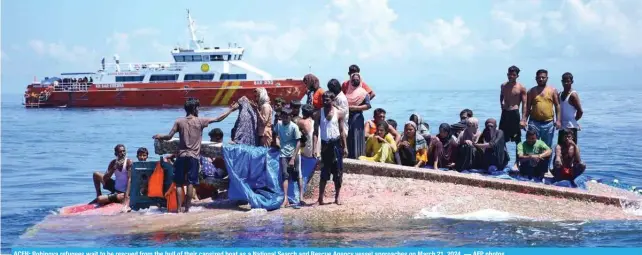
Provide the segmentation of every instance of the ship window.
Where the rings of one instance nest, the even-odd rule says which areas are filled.
[[[204,81],[209,81],[213,80],[214,76],[214,74],[186,74],[184,80],[187,81],[193,81],[197,80]]]
[[[184,56],[184,61],[187,62],[192,62],[193,60],[191,55],[186,55],[188,56]]]
[[[229,74],[223,73],[225,74],[221,74],[220,80],[246,80],[247,78],[247,74]]]
[[[210,55],[211,62],[212,61],[222,61],[224,60],[222,55]]]
[[[178,62],[185,62],[185,57],[183,56],[175,56],[175,61]]]
[[[242,55],[239,55],[238,58],[238,60],[241,60],[242,59]]]
[[[203,60],[202,59],[201,55],[194,55],[193,57],[193,61],[195,62],[199,62]]]
[[[210,56],[208,55],[203,55],[202,57],[202,61],[210,61]]]
[[[175,74],[171,75],[152,75],[150,78],[150,82],[161,81],[176,81],[178,78],[178,74]]]
[[[227,55],[227,59],[228,61],[231,60],[231,55]]]
[[[116,76],[116,82],[142,82],[145,76],[144,75],[142,76]]]

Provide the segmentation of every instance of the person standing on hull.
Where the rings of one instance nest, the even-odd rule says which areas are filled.
[[[344,130],[348,130],[349,108],[348,100],[341,88],[341,85],[337,79],[332,79],[327,83],[328,91],[333,92],[336,96],[333,104],[340,110],[344,117],[344,121],[343,121],[342,125],[344,125]]]
[[[131,173],[132,161],[126,157],[126,147],[122,144],[117,144],[114,149],[114,155],[117,157],[111,161],[105,173],[95,172],[93,174],[93,180],[96,191],[96,199],[89,204],[97,203],[101,205],[112,203],[122,203],[124,206],[122,211],[129,211],[129,206],[131,179]],[[111,195],[102,195],[101,188],[101,183],[103,188],[111,192]],[[114,175],[116,179],[111,179],[112,175]]]
[[[526,120],[521,118],[527,110],[527,93],[526,89],[522,84],[517,82],[517,78],[519,77],[520,69],[514,65],[508,68],[507,76],[509,80],[501,85],[500,96],[500,105],[502,111],[499,126],[499,130],[503,131],[504,138],[506,142],[514,141],[517,146],[521,141],[521,130],[527,127]],[[518,170],[518,161],[516,160],[513,169]],[[520,104],[522,109],[522,114],[520,114]]]
[[[273,109],[270,103],[270,99],[268,94],[265,88],[258,88],[254,90],[255,94],[255,99],[257,103],[255,107],[257,113],[257,121],[258,127],[257,132],[259,139],[259,146],[266,147],[271,147],[273,138],[272,132],[273,118]]]
[[[299,128],[296,123],[292,122],[292,110],[289,108],[283,108],[281,112],[281,117],[282,123],[277,124],[277,135],[276,137],[277,143],[280,149],[279,153],[280,163],[280,173],[282,177],[282,186],[284,193],[284,200],[281,207],[289,207],[288,192],[289,181],[298,180],[300,191],[299,196],[299,201],[303,203],[303,186],[302,177],[297,167],[295,167],[295,161],[299,162],[299,153],[301,146],[301,133]],[[299,206],[296,204],[295,208]]]
[[[357,72],[351,75],[351,85],[348,89],[346,96],[348,98],[350,117],[348,124],[349,128],[347,141],[348,151],[348,157],[352,159],[356,159],[360,156],[365,155],[365,129],[363,111],[369,110],[371,107],[370,102],[370,98],[366,90],[362,86],[361,77]]]
[[[559,129],[561,125],[561,113],[559,103],[559,99],[557,91],[554,87],[547,85],[548,78],[548,74],[547,70],[539,69],[536,74],[537,86],[530,89],[527,98],[527,107],[522,120],[528,120],[528,129],[533,130],[538,133],[538,138],[545,142],[548,147],[552,149],[552,145],[555,129]]]
[[[567,131],[572,131],[574,144],[578,143],[577,133],[581,128],[578,122],[583,117],[583,111],[578,94],[575,90],[572,89],[573,79],[573,74],[567,72],[562,75],[562,83],[565,90],[559,94],[561,113],[561,128],[558,135],[558,144],[562,145],[567,141],[565,140]]]
[[[321,141],[321,156],[322,164],[318,203],[323,206],[324,202],[325,188],[331,176],[335,186],[335,203],[341,206],[340,197],[340,192],[342,184],[343,164],[343,158],[348,156],[346,136],[346,132],[342,123],[344,116],[338,108],[334,107],[333,102],[335,99],[335,94],[329,91],[323,94],[323,108],[319,111],[315,113],[315,119],[314,138],[319,137]]]
[[[186,117],[182,117],[175,120],[173,127],[167,135],[157,134],[153,136],[153,139],[164,140],[170,140],[178,131],[179,137],[179,142],[177,158],[174,164],[174,182],[176,185],[177,193],[178,213],[182,212],[183,197],[184,195],[183,187],[188,181],[187,194],[185,204],[185,212],[188,212],[191,204],[191,199],[194,198],[194,186],[199,184],[199,162],[202,138],[203,131],[209,124],[223,120],[239,106],[236,103],[224,113],[220,116],[215,118],[198,117],[200,103],[198,99],[189,98],[185,103],[184,108],[186,113]]]
[[[352,74],[356,74],[354,73],[360,74],[360,70],[359,66],[352,64],[349,68],[348,74],[350,78],[351,76],[352,78]],[[374,99],[375,95],[374,91],[364,82],[362,80],[362,85],[370,97],[370,100]],[[351,83],[351,78],[343,83],[341,88],[344,93],[348,93],[347,92],[350,87]]]
[[[308,89],[307,100],[306,104],[309,104],[313,106],[315,110],[315,113],[321,109],[323,105],[323,98],[324,90],[320,86],[320,81],[315,75],[311,74],[304,75],[303,81],[306,85]],[[315,144],[314,151],[315,149],[315,155],[320,155],[320,144],[321,144],[320,140],[316,140],[314,144]]]

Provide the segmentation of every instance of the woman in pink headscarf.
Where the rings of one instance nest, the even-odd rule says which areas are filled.
[[[350,78],[350,85],[345,94],[348,100],[349,112],[347,144],[348,144],[348,158],[356,159],[360,156],[365,156],[365,120],[362,112],[371,109],[370,101],[370,97],[367,91],[362,86],[362,81],[359,73],[353,73]]]

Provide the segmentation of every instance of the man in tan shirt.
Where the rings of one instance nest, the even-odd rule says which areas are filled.
[[[185,212],[189,211],[191,200],[194,196],[194,185],[199,185],[198,171],[199,173],[199,161],[203,130],[211,123],[215,122],[219,122],[228,116],[238,106],[234,105],[219,117],[214,118],[198,117],[198,108],[200,104],[199,100],[191,98],[186,101],[184,108],[186,112],[186,117],[177,118],[169,134],[165,135],[158,134],[153,136],[153,139],[168,140],[172,139],[175,133],[179,132],[179,146],[176,160],[174,164],[174,180],[177,190],[177,202],[179,206],[178,212],[182,212],[181,207],[183,203],[183,187],[188,181],[188,186],[187,191],[188,195],[185,204]]]

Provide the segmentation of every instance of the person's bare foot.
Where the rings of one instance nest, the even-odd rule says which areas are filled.
[[[289,207],[289,201],[286,200],[281,206],[281,208],[284,208]]]
[[[335,198],[335,203],[338,205],[342,205],[342,202],[337,198],[336,200]]]

